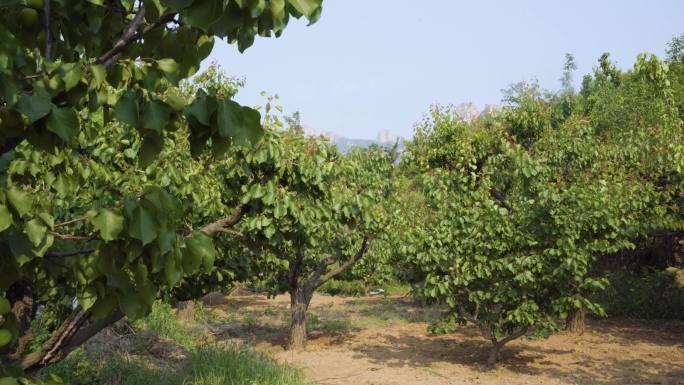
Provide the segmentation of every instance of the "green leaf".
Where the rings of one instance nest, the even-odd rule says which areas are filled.
[[[0,204],[0,232],[4,231],[12,225],[13,221],[11,214],[8,209],[4,204]]]
[[[170,118],[171,112],[170,106],[163,102],[155,100],[148,103],[145,107],[145,111],[143,115],[144,128],[156,131],[160,131],[164,129],[168,123]]]
[[[27,192],[20,190],[15,187],[11,187],[6,193],[8,199],[10,203],[18,213],[22,216],[28,214],[31,210],[33,205],[33,201],[31,197]]]
[[[309,19],[313,19],[319,10],[320,10],[322,1],[320,0],[288,0],[289,3],[300,13],[305,16]]]
[[[263,128],[261,125],[261,117],[259,112],[250,108],[241,106],[236,102],[226,99],[219,102],[217,117],[218,128],[220,135],[231,140],[235,145],[246,146],[256,145],[263,135]]]
[[[192,2],[194,3],[182,12],[183,20],[190,26],[203,30],[204,32],[208,32],[210,26],[222,16],[224,7],[223,0],[204,0]]]
[[[148,244],[157,238],[159,225],[151,212],[139,204],[135,204],[130,211],[130,216],[127,216],[128,224],[127,229],[128,233],[132,238],[140,240],[144,245]]]
[[[250,13],[252,18],[256,18],[260,16],[263,12],[266,7],[266,1],[264,0],[249,0],[248,2],[249,10],[250,8]]]
[[[187,114],[195,119],[200,123],[206,126],[211,126],[211,118],[215,111],[217,107],[216,102],[214,98],[207,95],[202,91],[201,91],[186,110]]]
[[[60,108],[53,105],[51,112],[48,117],[46,123],[47,129],[60,137],[64,142],[68,142],[79,133],[80,125],[76,111],[70,107]]]
[[[157,158],[158,154],[162,151],[163,147],[163,139],[158,135],[146,135],[143,140],[142,144],[139,151],[139,162],[142,167],[147,167]]]
[[[31,123],[38,121],[49,113],[51,109],[51,102],[49,97],[38,95],[22,95],[22,96],[14,107],[17,111],[27,116]]]
[[[117,237],[123,229],[124,217],[120,214],[109,209],[102,209],[97,212],[97,214],[91,217],[90,220],[94,227],[99,231],[101,238],[105,241],[111,241],[117,238]]]
[[[158,68],[164,72],[169,73],[176,73],[178,70],[178,65],[177,63],[174,59],[168,58],[164,59],[157,60],[157,64]]]
[[[169,286],[175,286],[179,282],[183,275],[183,271],[181,263],[177,260],[176,255],[172,254],[167,255],[165,262],[164,273]]]
[[[96,302],[98,298],[96,290],[90,286],[85,289],[85,290],[78,293],[77,296],[78,302],[84,310],[89,310]]]
[[[95,65],[91,65],[90,69],[92,74],[93,74],[93,78],[95,81],[96,86],[99,88],[103,84],[106,79],[106,69],[104,65],[96,64]]]
[[[64,82],[65,91],[68,91],[72,89],[82,81],[83,75],[83,71],[79,66],[75,66],[75,67],[71,69],[65,74],[63,78]]]
[[[217,253],[211,237],[202,232],[196,232],[186,240],[186,248],[189,258],[199,260],[203,263],[206,270],[210,270],[213,266]],[[194,266],[194,263],[190,264]]]
[[[189,6],[193,3],[193,0],[161,0],[161,4],[169,8],[173,11],[178,11],[183,9]]]
[[[126,91],[119,99],[114,109],[114,112],[117,119],[124,123],[134,127],[138,127],[140,119],[140,114],[138,100],[138,93],[131,91]]]
[[[26,235],[33,245],[35,247],[40,246],[43,241],[45,237],[47,232],[47,228],[41,220],[37,219],[32,219],[26,223],[25,230]]]
[[[185,99],[182,97],[177,95],[171,94],[166,96],[165,101],[174,111],[179,112],[183,111],[183,110],[185,106]]]

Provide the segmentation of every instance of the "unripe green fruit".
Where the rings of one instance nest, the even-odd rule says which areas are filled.
[[[0,297],[0,315],[3,315],[9,313],[11,310],[11,306],[9,302],[6,298],[2,297]]]
[[[8,330],[6,329],[0,329],[0,347],[3,347],[7,345],[12,341],[13,337],[12,333]]]
[[[38,34],[36,38],[37,45],[40,47],[44,46],[44,45],[46,41],[46,34],[44,30],[41,30]]]
[[[16,379],[10,377],[6,377],[4,378],[0,378],[0,385],[19,385]]]
[[[27,2],[26,2],[29,7],[37,9],[43,9],[44,5],[44,0],[27,0]]]
[[[31,8],[25,8],[20,11],[20,20],[22,24],[26,27],[30,27],[34,25],[37,21],[39,16],[37,11]]]

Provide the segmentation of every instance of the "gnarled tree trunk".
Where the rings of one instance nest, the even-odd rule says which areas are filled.
[[[585,325],[586,311],[583,307],[575,310],[569,313],[566,319],[565,330],[570,332],[582,334],[585,330]]]
[[[507,343],[525,335],[529,329],[529,327],[524,327],[512,333],[507,335],[500,340],[496,338],[493,328],[489,327],[486,331],[485,328],[481,328],[486,337],[490,339],[492,343],[492,348],[491,346],[486,364],[487,370],[491,370],[495,369],[499,356],[501,350]]]
[[[315,271],[307,277],[303,277],[304,261],[304,257],[302,251],[298,251],[296,260],[291,266],[289,276],[289,280],[291,303],[291,319],[287,347],[288,350],[300,350],[305,347],[307,338],[306,321],[306,313],[315,290],[323,284],[346,270],[363,257],[368,248],[368,238],[364,237],[361,247],[357,253],[351,257],[345,258],[341,254],[337,257],[328,257],[321,260],[318,264]],[[328,271],[329,266],[339,262],[340,266]]]
[[[288,350],[300,350],[305,347],[307,338],[306,319],[307,312],[313,293],[307,291],[305,287],[295,289],[290,291],[291,305],[291,319],[288,340]]]

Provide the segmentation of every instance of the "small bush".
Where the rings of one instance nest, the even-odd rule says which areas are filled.
[[[169,304],[159,301],[154,303],[151,311],[149,315],[143,319],[135,323],[136,328],[150,331],[161,337],[172,340],[186,347],[192,347],[196,345],[200,336],[199,332],[182,326],[179,322],[175,314],[175,310]]]
[[[100,376],[100,366],[95,362],[89,358],[83,349],[79,348],[71,352],[65,360],[49,367],[41,373],[41,377],[46,378],[51,375],[57,375],[65,384],[72,385],[85,385],[98,384]]]
[[[610,273],[606,276],[610,283],[609,287],[604,291],[596,294],[595,301],[601,305],[609,316],[616,316],[645,319],[663,319],[680,320],[684,319],[684,289],[677,285],[674,274],[669,272],[651,271],[638,276],[622,272]]]
[[[300,371],[293,368],[282,366],[269,358],[245,348],[240,349],[236,348],[225,349],[209,346],[200,348],[192,353],[190,357],[191,374],[184,380],[183,385],[251,385],[255,384],[264,385],[304,385]]]
[[[49,367],[42,375],[45,377],[51,374],[59,376],[67,385],[102,385],[114,383],[124,385],[274,385],[305,385],[300,371],[294,368],[280,365],[271,359],[246,348],[221,348],[213,346],[205,346],[193,350],[185,363],[178,365],[173,369],[156,367],[145,361],[145,357],[137,357],[126,355],[110,356],[106,361],[98,362],[89,357],[80,349],[74,351],[63,362]]]
[[[332,279],[324,284],[319,288],[319,292],[327,294],[334,296],[338,295],[341,296],[350,296],[359,297],[365,295],[366,290],[363,284],[357,281],[346,281],[336,280]]]

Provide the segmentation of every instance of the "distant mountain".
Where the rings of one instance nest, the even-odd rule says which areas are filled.
[[[363,147],[368,147],[372,145],[376,145],[388,147],[392,146],[399,141],[399,149],[401,152],[404,148],[404,143],[405,139],[388,130],[380,130],[377,134],[375,139],[357,139],[345,137],[333,131],[321,132],[314,129],[308,126],[302,126],[306,135],[316,136],[320,135],[328,138],[331,144],[336,145],[341,152],[346,153],[352,148],[356,146]],[[471,123],[478,118],[497,114],[502,110],[502,106],[497,104],[486,104],[482,110],[479,110],[475,104],[471,102],[465,102],[455,106],[454,110],[459,117],[459,120],[467,123]]]
[[[330,143],[337,146],[342,153],[347,153],[352,148],[356,146],[365,148],[373,145],[377,145],[385,147],[389,147],[392,146],[399,141],[399,150],[402,150],[404,146],[403,143],[404,139],[388,130],[383,130],[379,131],[375,139],[357,139],[344,137],[337,133],[330,131],[320,134],[314,133],[316,132],[307,126],[305,129],[305,134],[310,135],[321,135],[327,137],[330,141]]]
[[[497,104],[486,104],[481,112],[472,102],[465,102],[455,106],[455,111],[458,115],[460,120],[467,123],[471,123],[478,118],[497,114],[503,108]]]

